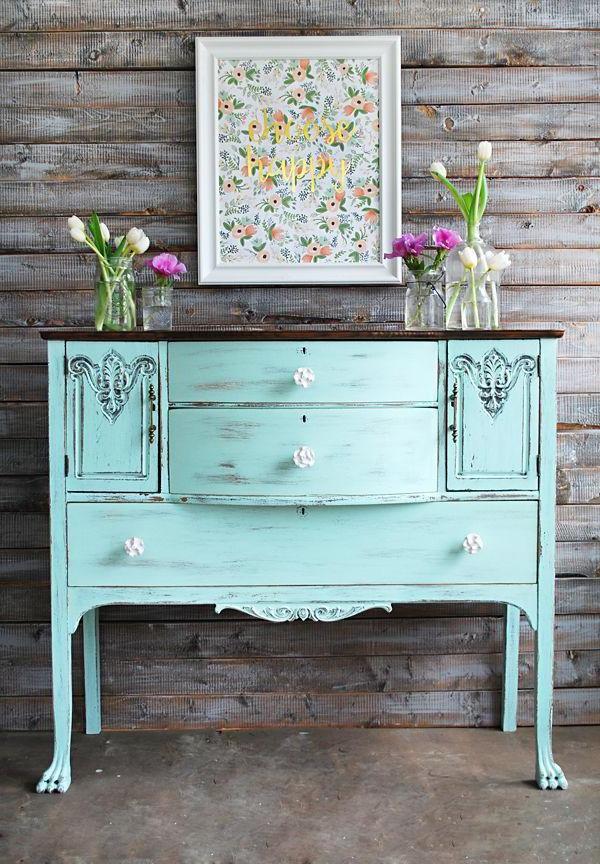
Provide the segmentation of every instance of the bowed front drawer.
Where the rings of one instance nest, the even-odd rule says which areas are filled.
[[[188,504],[120,504],[73,503],[68,505],[69,584],[73,586],[267,586],[325,586],[429,584],[535,583],[537,572],[537,503],[532,501],[487,501],[483,502],[444,502],[333,507],[243,506]],[[462,546],[468,534],[478,534],[483,547],[474,555]],[[124,544],[135,537],[142,543],[129,543],[129,550],[143,553],[130,557]]]
[[[400,402],[437,403],[438,347],[436,342],[414,342],[410,343],[363,341],[342,342],[308,341],[304,343],[290,341],[237,343],[232,351],[232,342],[171,342],[168,348],[169,402],[174,403],[355,403]],[[299,374],[294,380],[294,373],[304,369],[311,373]]]
[[[434,408],[322,408],[306,406],[297,408],[172,408],[169,413],[169,460],[170,492],[174,494],[236,495],[263,496],[393,495],[436,491],[438,471],[438,411]]]

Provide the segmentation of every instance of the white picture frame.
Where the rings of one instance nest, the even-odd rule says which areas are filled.
[[[202,285],[281,284],[381,284],[400,283],[401,275],[397,259],[385,260],[384,252],[391,249],[392,240],[401,233],[401,174],[400,151],[401,129],[400,71],[401,63],[400,41],[397,36],[275,37],[250,37],[196,38],[196,130],[197,152],[198,283]],[[370,101],[359,92],[341,112],[341,117],[353,110],[348,129],[344,119],[338,121],[339,141],[355,133],[357,139],[345,148],[355,147],[356,155],[347,159],[326,153],[316,156],[316,170],[312,154],[304,153],[304,170],[310,163],[312,190],[309,198],[307,191],[298,192],[300,180],[293,193],[302,196],[288,205],[287,219],[302,218],[312,223],[312,213],[300,214],[301,208],[313,207],[313,199],[318,198],[317,183],[323,180],[323,188],[336,175],[346,181],[356,166],[356,174],[363,154],[368,148],[357,149],[367,121],[371,124],[367,133],[372,136],[377,121],[365,116],[366,109],[379,119],[378,142],[373,149],[379,152],[377,184],[370,184],[366,191],[377,189],[377,208],[363,208],[364,232],[369,231],[367,253],[363,252],[359,239],[350,250],[350,239],[357,235],[357,205],[371,200],[358,198],[363,187],[353,187],[353,200],[347,199],[351,213],[340,214],[345,221],[340,221],[332,246],[328,244],[319,246],[318,238],[312,241],[304,256],[300,256],[301,246],[318,226],[310,224],[290,227],[287,236],[292,238],[276,244],[268,240],[263,252],[259,249],[266,236],[279,236],[276,224],[258,223],[258,238],[243,236],[236,247],[235,242],[241,231],[250,232],[248,225],[234,224],[231,237],[224,226],[226,215],[233,205],[224,203],[224,183],[234,197],[238,190],[233,184],[238,178],[223,180],[222,163],[231,164],[232,155],[225,151],[240,134],[249,135],[244,125],[259,103],[239,111],[240,116],[246,112],[234,134],[228,133],[238,98],[222,99],[223,80],[234,80],[228,66],[238,62],[236,75],[244,77],[246,91],[240,91],[241,96],[259,92],[253,77],[258,74],[264,79],[272,67],[276,70],[269,80],[280,80],[279,88],[291,76],[286,64],[297,64],[297,76],[302,79],[302,71],[314,69],[316,82],[305,82],[316,89],[315,104],[320,98],[332,118],[331,105],[342,105],[338,97],[330,94],[326,103],[325,88],[330,85],[333,93],[338,94],[342,85],[331,70],[337,68],[340,75],[347,66],[355,79],[365,80],[364,60],[378,65],[376,76],[368,71],[366,78],[378,92]],[[255,189],[250,183],[268,183],[268,162],[261,182],[252,174],[246,174],[248,182],[242,181],[245,213],[259,212],[253,205],[270,208],[270,203],[259,198],[265,193],[265,186]],[[315,116],[315,125],[306,130],[296,109],[296,140],[307,151],[310,134],[315,129],[315,151],[320,143],[317,136],[322,135],[324,141],[331,142],[324,130],[333,126]],[[273,135],[270,114],[282,91],[267,87],[271,102],[259,111],[269,136]],[[288,161],[272,158],[272,166],[283,165],[278,182],[283,184],[284,170],[291,185],[294,161],[290,155]],[[239,148],[240,170],[248,172],[255,157],[250,143],[245,143],[248,162],[241,154],[243,148]],[[378,212],[377,238],[373,231],[373,213]],[[291,153],[291,135],[281,141]],[[289,99],[306,91],[303,87],[289,93]],[[298,164],[294,172],[301,176],[301,154],[299,149]],[[225,110],[230,111],[229,126],[222,120]],[[337,146],[340,151],[345,150],[335,138],[329,153]],[[341,180],[335,197],[344,194]],[[335,206],[332,197],[326,206]],[[337,220],[333,214],[328,226]],[[308,236],[300,235],[306,226]],[[318,87],[319,74],[324,85]],[[295,127],[290,119],[287,129]],[[258,140],[255,153],[260,154]],[[319,254],[312,254],[318,246]],[[353,254],[353,260],[345,260]]]

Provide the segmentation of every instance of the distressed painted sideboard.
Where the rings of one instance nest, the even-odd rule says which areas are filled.
[[[53,699],[55,734],[54,759],[37,786],[39,792],[65,791],[69,787],[72,702],[70,637],[83,619],[87,733],[101,730],[97,608],[116,603],[209,603],[274,622],[295,620],[336,621],[372,608],[391,610],[393,603],[440,601],[498,601],[506,605],[503,729],[516,728],[519,611],[523,611],[535,631],[536,781],[542,789],[566,788],[566,779],[551,753],[554,587],[555,429],[556,331],[523,331],[415,333],[385,330],[286,331],[216,330],[105,334],[88,331],[43,331],[49,347]]]

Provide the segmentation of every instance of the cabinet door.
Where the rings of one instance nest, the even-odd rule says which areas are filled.
[[[467,340],[448,342],[448,425],[447,448],[447,485],[449,490],[533,490],[538,488],[537,460],[539,435],[538,425],[539,409],[539,342],[535,340]]]
[[[68,458],[67,491],[158,492],[158,348],[154,343],[67,342],[66,366],[67,386],[67,452]]]

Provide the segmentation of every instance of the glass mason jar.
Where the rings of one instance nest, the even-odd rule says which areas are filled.
[[[444,330],[443,270],[437,270],[418,275],[409,271],[406,280],[405,309],[405,329],[410,330]]]
[[[446,260],[445,296],[446,300],[446,329],[468,330],[473,329],[491,329],[499,327],[499,293],[500,273],[489,269],[486,255],[495,251],[493,247],[482,240],[477,227],[469,241],[459,244],[450,251]],[[460,256],[468,246],[473,250],[477,259],[474,268],[466,267]]]
[[[144,330],[170,330],[172,327],[172,283],[167,284],[143,286],[142,291],[143,319],[143,326]]]
[[[125,331],[134,329],[136,324],[135,289],[135,280],[131,258],[117,258],[111,260],[110,267],[100,261],[96,286],[95,322],[96,330]]]

